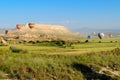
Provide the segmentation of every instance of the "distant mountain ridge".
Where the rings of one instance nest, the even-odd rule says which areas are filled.
[[[5,29],[1,28],[3,29],[0,29],[0,34],[1,34],[5,33]]]
[[[87,33],[94,32],[98,32],[111,33],[120,33],[120,29],[96,29],[84,27],[82,28],[74,29],[75,32],[84,32],[82,33],[86,32],[84,33],[89,32]]]
[[[5,30],[14,30],[16,29],[10,28],[5,29],[7,28],[0,28],[0,34],[4,34],[5,32]]]

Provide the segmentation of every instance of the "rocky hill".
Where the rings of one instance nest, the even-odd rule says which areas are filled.
[[[32,38],[36,39],[40,38],[45,39],[53,39],[57,40],[55,39],[68,38],[66,39],[70,38],[68,39],[78,36],[78,34],[72,32],[65,27],[63,26],[58,25],[46,24],[42,24],[28,23],[30,24],[25,24],[21,25],[23,24],[18,24],[16,25],[16,29],[14,30],[6,30],[5,33],[7,36],[11,37],[26,38],[24,39],[29,38],[33,39]]]

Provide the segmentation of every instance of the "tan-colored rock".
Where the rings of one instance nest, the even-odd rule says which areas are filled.
[[[7,46],[8,44],[1,36],[0,41],[0,42],[3,46]]]
[[[22,24],[18,25],[16,26],[18,26],[16,30],[9,30],[7,34],[8,37],[13,37],[18,36],[22,39],[25,38],[23,39],[27,38],[25,39],[30,38],[28,39],[32,38],[30,39],[36,39],[34,38],[39,39],[55,39],[53,38],[57,39],[64,38],[65,39],[69,39],[70,37],[74,37],[76,34],[67,29],[66,27],[58,25],[46,24],[42,24],[28,23],[30,24],[20,25]],[[65,38],[66,37],[68,38]]]

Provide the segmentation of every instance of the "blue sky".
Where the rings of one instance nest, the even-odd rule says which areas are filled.
[[[0,0],[0,26],[1,28],[5,27],[6,28],[8,27],[13,28],[15,27],[17,23],[19,23],[23,24],[31,22],[38,23],[43,23],[52,24],[63,25],[69,28],[75,30],[73,29],[85,28],[83,27],[87,28],[108,29],[120,29],[120,0]]]

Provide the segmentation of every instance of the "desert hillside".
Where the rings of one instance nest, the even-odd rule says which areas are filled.
[[[58,25],[46,24],[39,24],[33,23],[29,23],[27,24],[18,24],[16,25],[16,29],[14,30],[7,30],[5,31],[5,35],[9,37],[14,37],[15,39],[15,37],[23,39],[24,38],[28,38],[32,39],[32,38],[36,39],[40,38],[45,39],[56,39],[54,40],[58,39],[62,39],[65,38],[69,39],[77,36],[78,34],[71,32],[70,30],[63,26]]]

